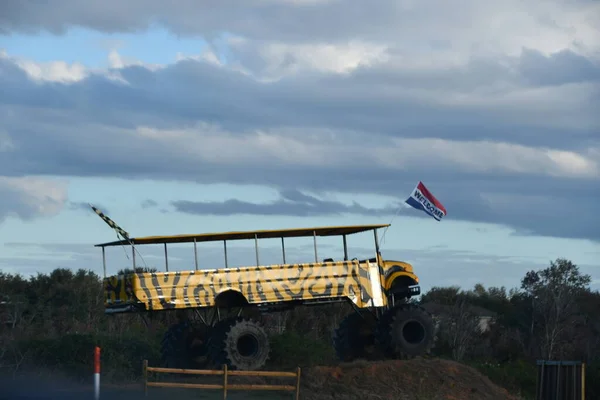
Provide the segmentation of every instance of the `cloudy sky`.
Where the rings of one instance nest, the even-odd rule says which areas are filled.
[[[86,206],[95,203],[133,236],[390,222],[381,248],[385,257],[413,262],[425,289],[435,285],[516,285],[527,270],[541,268],[557,257],[570,258],[600,286],[600,3],[592,0],[509,0],[501,2],[467,0],[457,3],[435,0],[259,0],[204,2],[181,0],[172,3],[159,0],[37,1],[4,0],[0,6],[0,239],[0,270],[28,275],[58,267],[87,268],[102,273],[100,253],[92,244],[115,240],[115,233]],[[449,212],[441,222],[402,204],[419,180],[423,181]],[[193,247],[177,245],[169,253],[170,269],[193,268]],[[285,246],[292,261],[311,260],[312,239],[294,239]],[[231,243],[230,262],[237,265],[254,263],[253,243]],[[200,246],[201,267],[223,267],[221,248],[217,243]],[[371,256],[373,236],[363,234],[349,240],[351,256]],[[109,274],[129,264],[124,248],[107,251]],[[147,265],[163,268],[161,246],[139,248]],[[280,261],[276,241],[261,242],[261,262]],[[340,241],[322,240],[319,257],[341,258]]]

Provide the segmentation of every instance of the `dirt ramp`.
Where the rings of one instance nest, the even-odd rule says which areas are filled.
[[[511,395],[504,389],[494,384],[486,377],[473,368],[452,361],[436,359],[419,359],[403,361],[363,362],[344,364],[337,367],[320,367],[306,368],[302,374],[302,398],[308,400],[384,400],[441,399],[448,400],[514,400],[518,398]]]

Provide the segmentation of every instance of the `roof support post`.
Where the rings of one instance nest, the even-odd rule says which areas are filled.
[[[225,264],[226,269],[228,266],[227,248],[227,244],[226,240],[223,241],[224,245],[224,250]]]
[[[135,247],[133,243],[133,241],[131,245],[132,251],[132,257],[133,271],[136,272],[136,266],[135,251]]]
[[[255,247],[256,261],[256,265],[258,266],[260,265],[259,258],[258,242],[258,238],[257,234],[254,235],[255,243]]]
[[[317,245],[316,238],[316,231],[313,231],[313,238],[314,248],[315,262],[318,263]]]
[[[286,264],[286,257],[285,250],[284,237],[281,237],[282,248],[283,264]]]
[[[102,250],[103,268],[103,272],[104,276],[102,277],[106,278],[106,261],[105,248],[106,247],[102,246]]]
[[[347,242],[347,238],[345,234],[343,235],[343,239],[344,257],[344,261],[348,261],[348,255]]]
[[[165,260],[166,272],[168,272],[169,271],[168,260],[167,243],[164,243],[164,248]]]
[[[194,247],[195,265],[195,270],[198,270],[198,263],[197,246],[197,242],[195,237],[194,240]]]
[[[375,228],[373,232],[374,232],[375,247],[376,251],[376,254],[378,257],[379,253],[379,242],[377,232],[377,228]]]

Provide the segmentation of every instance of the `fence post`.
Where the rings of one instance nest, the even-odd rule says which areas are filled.
[[[210,389],[223,390],[223,399],[227,400],[227,396],[229,389],[250,391],[255,390],[272,390],[296,393],[293,398],[299,400],[301,372],[301,368],[298,366],[296,372],[270,371],[229,371],[227,364],[223,364],[222,370],[196,370],[148,367],[148,360],[143,360],[142,370],[144,390],[145,397],[148,397],[148,387],[181,388]],[[176,383],[162,381],[156,378],[150,383],[148,374],[152,372],[199,375],[223,376],[222,384]],[[233,376],[278,377],[296,378],[296,385],[289,383],[285,385],[245,384],[233,384],[229,387],[229,375]]]
[[[555,392],[557,397],[561,396],[560,395],[560,391],[561,387],[560,383],[561,375],[561,368],[562,364],[560,360],[559,362],[558,360],[556,370],[557,371],[556,384]]]
[[[581,368],[581,388],[582,400],[585,400],[585,381],[586,375],[585,377],[586,371],[586,364],[584,363],[582,363]]]
[[[300,385],[301,368],[297,367],[297,374],[296,391],[296,400],[299,400],[300,386]]]
[[[228,371],[227,364],[224,364],[223,367],[224,372],[224,376],[223,391],[224,389],[223,399],[226,400],[227,398],[227,394],[228,376]]]
[[[100,397],[100,347],[96,346],[95,345],[94,354],[94,396],[95,400],[98,400]]]
[[[545,360],[541,360],[541,372],[539,368],[537,372],[538,373],[537,378],[538,378],[537,387],[537,396],[539,396],[535,399],[538,400],[543,399],[545,381],[544,383],[545,373]]]
[[[143,361],[143,375],[144,393],[145,397],[147,397],[148,383],[148,370],[147,372],[148,364],[148,360],[146,359],[144,360]]]
[[[574,396],[573,399],[578,400],[585,400],[585,372],[586,366],[584,362],[578,361],[567,361],[560,360],[556,361],[538,360],[537,365],[538,367],[536,389],[536,400],[554,399],[563,396],[563,391],[566,396]],[[577,375],[580,372],[581,376]]]

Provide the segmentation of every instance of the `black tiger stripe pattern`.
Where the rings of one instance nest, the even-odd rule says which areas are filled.
[[[125,303],[143,305],[148,310],[158,310],[209,307],[214,306],[217,296],[221,293],[232,290],[241,293],[250,304],[275,303],[302,300],[315,300],[344,297],[350,298],[360,308],[373,306],[373,293],[368,261],[348,261],[258,266],[210,270],[152,273],[136,273],[105,278],[106,307],[119,306]],[[381,272],[379,278],[383,289],[385,275]],[[378,271],[383,271],[382,266],[378,265]],[[129,285],[129,296],[125,289]],[[384,295],[383,304],[388,303]]]

